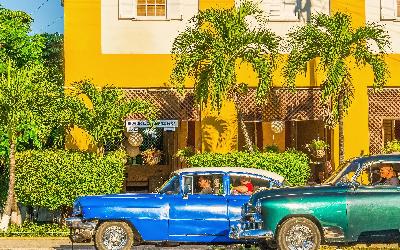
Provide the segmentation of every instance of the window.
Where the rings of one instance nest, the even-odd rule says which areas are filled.
[[[137,16],[166,16],[166,0],[137,0]]]
[[[362,170],[354,181],[361,185],[366,186],[378,186],[382,185],[386,186],[388,185],[393,186],[398,186],[399,181],[398,176],[400,169],[400,164],[397,162],[369,162],[365,163]],[[355,172],[350,172],[348,175],[348,179],[351,180]],[[394,181],[396,182],[391,184],[391,178],[397,179]]]
[[[202,194],[200,195],[209,194],[220,195],[224,194],[223,181],[223,175],[221,174],[206,174],[202,175],[195,175],[185,176],[184,179],[184,193],[187,194]]]
[[[299,15],[298,13],[300,9],[296,4],[300,1],[294,0],[263,0],[261,3],[261,7],[265,12],[268,17],[269,22],[270,21],[299,21]]]
[[[133,20],[188,20],[194,15],[198,13],[198,0],[114,0],[118,2],[118,18],[122,20],[126,19]]]
[[[383,119],[383,141],[385,146],[387,143],[388,142],[395,140],[395,139],[400,140],[400,120],[389,120],[385,119],[384,121]]]
[[[397,6],[396,11],[396,17],[398,17],[399,19],[400,15],[400,0],[397,0],[396,5],[397,5],[396,8]]]
[[[231,176],[230,174],[230,192],[231,194],[240,195],[250,195],[255,192],[261,188],[265,188],[276,187],[277,185],[272,183],[268,179],[245,175],[232,174]]]
[[[381,8],[381,20],[393,20],[400,19],[400,0],[380,0]]]

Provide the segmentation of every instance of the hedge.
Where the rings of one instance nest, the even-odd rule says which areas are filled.
[[[239,167],[256,168],[268,170],[284,176],[291,185],[305,185],[311,174],[309,163],[309,159],[307,155],[301,152],[293,150],[289,150],[282,153],[265,152],[267,153],[257,152],[252,153],[246,152],[234,152],[225,154],[217,153],[207,153],[197,154],[188,158],[187,162],[190,167]]]
[[[126,154],[122,151],[117,151],[101,156],[91,153],[86,153],[61,150],[45,150],[39,151],[31,150],[18,153],[16,160],[17,165],[16,170],[16,190],[18,201],[24,205],[29,205],[43,207],[53,210],[68,207],[72,207],[73,202],[78,196],[85,195],[94,195],[120,192],[123,185]]]
[[[0,237],[57,237],[62,236],[67,237],[70,233],[69,228],[65,227],[66,226],[62,227],[57,224],[51,223],[40,223],[26,222],[22,226],[11,224],[9,228],[5,231],[0,231]]]

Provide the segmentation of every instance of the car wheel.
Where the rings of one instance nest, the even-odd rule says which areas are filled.
[[[321,236],[320,232],[318,228],[311,220],[301,217],[295,217],[287,220],[279,227],[277,238],[277,242],[279,249],[302,250],[318,250],[321,242]]]
[[[98,228],[95,235],[95,245],[96,249],[103,250],[127,250],[132,248],[134,241],[134,234],[132,229],[127,223],[123,222],[103,222]]]

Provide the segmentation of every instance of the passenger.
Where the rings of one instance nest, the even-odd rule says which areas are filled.
[[[199,176],[198,183],[198,184],[201,189],[202,190],[198,193],[201,194],[212,194],[213,192],[212,188],[211,187],[211,183],[210,179],[206,176]]]
[[[380,167],[380,175],[381,179],[375,184],[381,185],[385,185],[398,186],[399,184],[399,180],[395,172],[394,171],[392,164],[388,163],[382,163]]]
[[[253,185],[251,182],[251,181],[250,177],[246,176],[241,176],[240,181],[240,186],[235,187],[234,186],[232,190],[234,194],[252,194],[254,189]]]

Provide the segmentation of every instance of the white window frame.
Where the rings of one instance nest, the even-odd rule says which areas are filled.
[[[138,5],[137,0],[113,0],[118,2],[118,9],[119,13],[118,18],[120,20],[145,21],[170,21],[172,20],[183,21],[183,7],[185,7],[181,5],[187,4],[188,1],[184,0],[165,0],[165,15],[161,16],[137,16],[137,9]],[[194,0],[191,0],[192,4]],[[198,7],[198,2],[196,1]],[[197,7],[196,11],[198,11]]]
[[[282,15],[288,13],[284,10],[290,6],[293,5],[294,9],[292,10],[295,10],[298,3],[298,1],[294,0],[262,0],[260,4],[260,8],[261,7],[263,11],[265,11],[269,22],[300,22],[300,17],[298,12],[296,16],[294,12],[292,16],[286,15]],[[273,15],[273,13],[278,13],[277,15]]]
[[[398,10],[398,5],[400,5],[400,0],[380,0],[380,20],[383,21],[400,21],[400,14]]]

